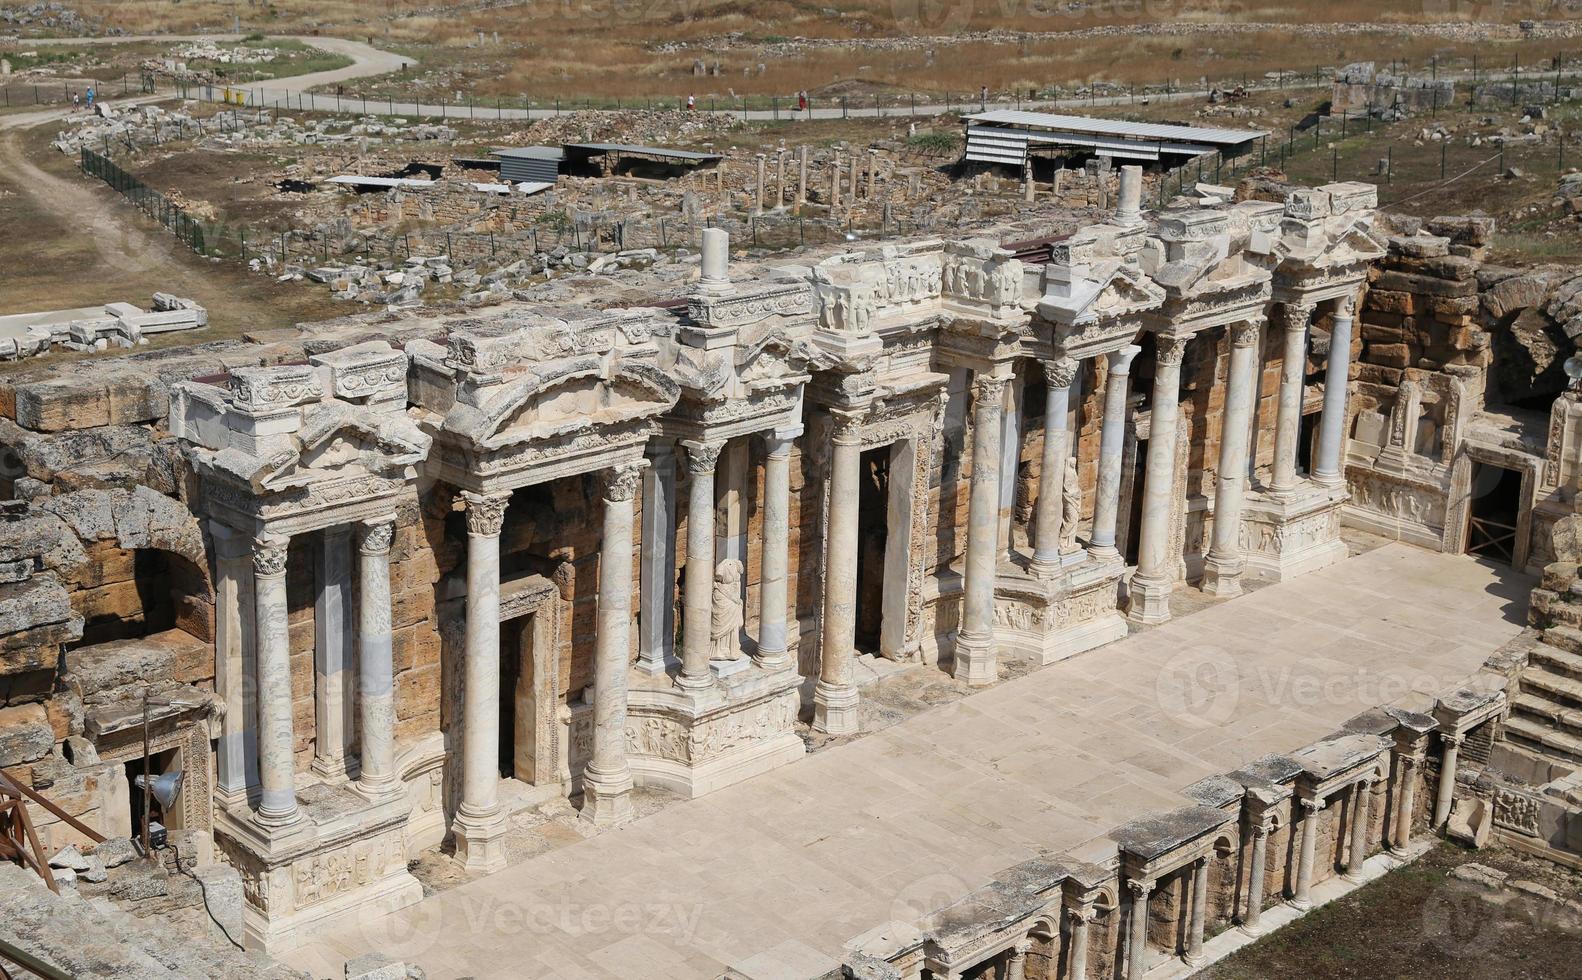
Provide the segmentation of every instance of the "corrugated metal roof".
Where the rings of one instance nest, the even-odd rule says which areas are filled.
[[[591,153],[628,153],[667,157],[679,159],[701,161],[718,160],[723,157],[719,154],[715,154],[658,147],[608,143],[574,143],[563,146],[567,150],[576,150]]]
[[[559,160],[564,159],[565,153],[563,147],[547,146],[524,146],[515,147],[496,148],[491,150],[492,155],[503,158],[538,159]]]
[[[997,126],[1011,126],[1150,141],[1173,140],[1223,146],[1239,145],[1267,135],[1266,131],[1228,129],[1133,122],[1118,120],[1012,110],[998,110],[966,116],[969,122]]]

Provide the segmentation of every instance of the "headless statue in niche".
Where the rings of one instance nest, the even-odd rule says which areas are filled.
[[[745,621],[741,584],[744,566],[738,559],[725,559],[717,567],[712,598],[712,613],[711,632],[713,660],[732,661],[740,659],[743,655],[740,634]]]
[[[1059,552],[1063,555],[1072,554],[1078,550],[1076,539],[1077,527],[1080,518],[1081,500],[1076,460],[1074,456],[1067,456],[1062,483],[1062,508],[1059,535]]]

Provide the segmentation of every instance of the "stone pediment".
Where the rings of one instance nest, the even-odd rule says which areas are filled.
[[[360,411],[354,406],[331,400],[308,413],[298,434],[298,446],[277,452],[262,461],[249,480],[257,489],[273,491],[302,487],[315,482],[363,474],[400,478],[405,470],[421,462],[432,439],[404,414],[385,414]]]
[[[1050,267],[1046,277],[1045,292],[1037,307],[1039,315],[1055,323],[1072,326],[1088,321],[1111,321],[1155,308],[1165,300],[1166,292],[1135,268],[1117,260],[1109,260],[1092,266]]]
[[[477,405],[459,401],[447,412],[442,428],[484,449],[564,436],[654,416],[672,407],[680,396],[680,384],[655,365],[617,355],[607,358],[589,354],[523,368],[501,384],[480,391]]]

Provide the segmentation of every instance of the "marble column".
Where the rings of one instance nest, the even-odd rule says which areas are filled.
[[[352,673],[354,662],[351,526],[345,525],[325,529],[320,535],[315,564],[314,658],[315,666],[315,728],[313,772],[327,781],[344,781],[348,776],[349,756],[355,725]]]
[[[842,163],[839,149],[833,151],[831,166],[831,189],[830,208],[840,206],[841,184],[841,169]]]
[[[1252,828],[1252,845],[1247,893],[1247,908],[1240,927],[1245,934],[1254,936],[1258,934],[1264,898],[1269,827],[1261,821]]]
[[[1352,808],[1349,846],[1345,871],[1345,877],[1352,882],[1360,882],[1367,853],[1367,829],[1369,818],[1369,797],[1371,793],[1371,781],[1363,780],[1353,785],[1352,794],[1354,798]]]
[[[776,191],[773,201],[773,209],[778,210],[782,208],[785,202],[786,190],[786,149],[782,145],[777,152],[776,185]]]
[[[358,700],[361,722],[361,769],[356,788],[372,799],[402,789],[395,769],[394,732],[392,615],[390,576],[390,554],[395,528],[394,515],[362,523],[358,529],[357,657],[359,674]]]
[[[253,551],[254,579],[255,642],[257,665],[258,738],[261,799],[256,822],[268,828],[279,828],[294,824],[300,819],[295,790],[295,751],[286,576],[288,537],[268,535],[255,539]]]
[[[1028,941],[1024,940],[1014,944],[1007,952],[1005,975],[1006,980],[1026,980],[1026,958],[1031,946]]]
[[[798,180],[796,202],[799,206],[806,203],[807,194],[809,163],[809,147],[804,144],[799,147],[798,172]]]
[[[1344,448],[1346,440],[1347,404],[1353,321],[1354,297],[1346,297],[1339,301],[1333,314],[1317,449],[1313,472],[1313,481],[1330,488],[1344,488]]]
[[[1201,967],[1205,962],[1203,945],[1204,941],[1208,884],[1209,860],[1206,856],[1198,859],[1194,865],[1188,934],[1183,960],[1189,967]]]
[[[1235,324],[1230,329],[1230,355],[1229,376],[1221,432],[1210,550],[1205,560],[1202,588],[1207,594],[1228,598],[1242,593],[1241,576],[1244,566],[1240,543],[1241,519],[1246,489],[1250,432],[1258,378],[1256,344],[1261,324],[1255,321]]]
[[[676,681],[678,687],[688,690],[706,690],[715,682],[708,666],[712,650],[713,589],[715,574],[715,471],[725,443],[720,441],[705,442],[685,441],[689,485],[686,569],[684,575],[684,595],[682,669]]]
[[[1403,851],[1409,847],[1414,816],[1417,783],[1423,760],[1418,754],[1408,754],[1401,757],[1401,778],[1399,802],[1394,827],[1394,850]]]
[[[1312,907],[1311,894],[1319,820],[1326,801],[1303,798],[1299,802],[1303,810],[1297,878],[1294,897],[1290,905],[1304,912]]]
[[[979,373],[973,383],[973,447],[969,505],[969,518],[961,623],[955,643],[953,675],[973,686],[991,685],[998,677],[993,632],[994,588],[998,562],[998,518],[1000,513],[1002,416],[1007,377]]]
[[[503,868],[507,862],[503,842],[507,821],[496,794],[499,778],[500,696],[499,598],[500,570],[499,539],[510,494],[482,494],[463,491],[468,538],[467,559],[466,632],[463,692],[463,724],[462,797],[454,822],[457,858],[470,870],[488,873]]]
[[[1289,494],[1298,488],[1298,460],[1305,378],[1307,334],[1315,307],[1309,303],[1285,303],[1284,308],[1282,367],[1277,413],[1275,446],[1270,489],[1277,494]]]
[[[1069,954],[1066,977],[1070,980],[1086,980],[1089,938],[1089,926],[1094,914],[1091,906],[1067,908],[1069,928]]]
[[[226,705],[221,720],[221,734],[216,747],[216,802],[227,807],[246,803],[250,786],[258,785],[257,731],[254,699],[249,697],[256,675],[254,635],[252,564],[249,539],[226,526],[211,524],[216,556],[216,693]]]
[[[1171,519],[1177,497],[1175,480],[1181,368],[1189,338],[1156,335],[1156,365],[1151,403],[1151,413],[1140,529],[1138,570],[1131,580],[1128,604],[1128,618],[1140,624],[1158,624],[1170,620],[1169,600],[1175,580],[1178,555],[1172,555]]]
[[[641,545],[640,549],[639,646],[637,669],[652,675],[660,675],[679,663],[674,654],[675,607],[676,455],[673,442],[650,441],[647,453],[649,464],[643,471]]]
[[[1115,543],[1122,475],[1122,459],[1124,451],[1125,415],[1131,362],[1140,351],[1140,346],[1130,345],[1107,355],[1108,369],[1101,431],[1100,454],[1096,486],[1093,525],[1089,551],[1091,556],[1100,561],[1113,561],[1120,557]]]
[[[755,199],[753,211],[754,214],[761,214],[764,209],[764,204],[766,197],[766,159],[764,153],[756,153],[756,180],[754,188]]]
[[[814,730],[831,735],[853,734],[859,730],[858,695],[853,678],[853,660],[855,641],[856,568],[858,545],[858,504],[860,489],[861,415],[832,410],[835,425],[832,440],[824,564],[823,602],[820,643],[820,675],[814,693]]]
[[[774,432],[765,436],[767,452],[764,465],[764,488],[760,585],[759,633],[755,658],[760,667],[770,670],[779,670],[789,665],[787,632],[790,476],[790,458],[793,440],[800,433],[800,429]]]
[[[848,198],[854,206],[857,202],[859,191],[859,181],[861,176],[862,166],[860,162],[861,158],[854,149],[852,154],[851,165],[849,171],[849,177]]]
[[[1132,894],[1131,911],[1127,936],[1128,950],[1126,966],[1126,980],[1139,980],[1147,970],[1147,945],[1148,907],[1149,896],[1154,886],[1154,882],[1130,879],[1126,882]]]
[[[633,781],[626,751],[627,680],[630,654],[631,590],[633,555],[634,501],[641,478],[638,464],[611,468],[604,487],[603,532],[600,547],[594,690],[594,725],[592,755],[585,769],[582,819],[600,828],[625,824],[633,818],[631,795]]]
[[[1459,750],[1465,736],[1457,734],[1442,734],[1442,754],[1436,802],[1433,818],[1433,825],[1435,829],[1442,827],[1447,823],[1452,808]]]
[[[1040,463],[1040,483],[1035,512],[1035,536],[1032,569],[1038,575],[1047,577],[1055,573],[1061,565],[1060,532],[1063,510],[1065,463],[1070,454],[1070,435],[1067,425],[1070,390],[1077,368],[1077,361],[1068,357],[1043,362],[1046,385],[1044,424],[1044,440]]]

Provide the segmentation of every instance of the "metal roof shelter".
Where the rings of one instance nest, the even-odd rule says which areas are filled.
[[[724,157],[718,154],[659,147],[609,143],[575,143],[563,145],[568,170],[579,165],[593,167],[606,176],[617,173],[643,169],[673,175],[678,171],[687,171],[702,167],[715,165]]]
[[[1170,163],[1214,152],[1235,156],[1268,134],[1264,131],[1171,125],[1010,110],[1000,110],[967,116],[967,140],[965,160],[1023,166],[1031,149],[1040,146],[1067,147],[1095,155],[1145,163],[1160,162]]]
[[[566,154],[561,147],[547,146],[525,146],[493,149],[491,154],[499,159],[502,177],[515,182],[522,181],[556,183]]]

